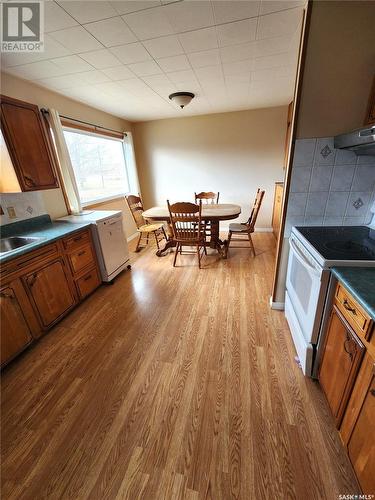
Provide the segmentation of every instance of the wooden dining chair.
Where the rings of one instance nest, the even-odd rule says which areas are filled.
[[[167,240],[164,228],[164,222],[150,223],[141,216],[144,211],[143,203],[140,195],[129,195],[125,197],[138,231],[139,235],[135,252],[137,252],[148,245],[150,234],[153,234],[156,242],[157,247],[159,250],[159,242],[164,239]]]
[[[178,253],[182,254],[182,248],[185,246],[192,246],[196,247],[196,252],[198,256],[198,263],[200,269],[201,267],[201,249],[203,248],[205,254],[207,254],[206,247],[204,227],[201,220],[202,202],[200,201],[199,205],[188,202],[178,202],[171,205],[168,199],[167,202],[173,234],[173,237],[176,243],[176,247],[173,265],[175,268]]]
[[[219,197],[220,193],[208,192],[201,192],[199,193],[194,193],[195,195],[195,200],[196,204],[200,199],[203,202],[214,204],[218,204],[219,200]]]
[[[248,239],[251,250],[255,258],[256,255],[255,250],[251,236],[255,229],[255,225],[262,202],[265,192],[265,191],[258,188],[256,196],[251,212],[250,216],[247,222],[243,223],[231,223],[229,226],[229,231],[227,245],[228,250],[232,241],[245,241]],[[245,248],[242,246],[234,246],[234,248]],[[233,239],[233,234],[240,236]]]

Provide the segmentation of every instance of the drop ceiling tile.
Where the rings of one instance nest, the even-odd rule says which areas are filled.
[[[81,26],[76,26],[78,27],[74,27],[52,32],[50,34],[51,37],[68,49],[75,53],[87,52],[93,50],[102,48],[102,44],[101,44],[89,33]]]
[[[140,40],[144,40],[172,34],[174,33],[173,29],[165,13],[165,7],[161,6],[154,8],[145,10],[129,14],[122,16],[125,21],[130,28]]]
[[[109,19],[103,20],[88,24],[84,26],[94,37],[107,47],[130,43],[137,41],[137,39],[120,16]]]
[[[114,67],[120,65],[120,61],[107,49],[101,49],[103,50],[98,50],[90,52],[85,52],[79,56],[92,65],[95,69],[101,69]]]
[[[199,82],[201,83],[206,82],[215,82],[216,80],[216,84],[220,84],[220,80],[223,80],[223,72],[221,66],[209,66],[207,67],[194,69]]]
[[[42,79],[50,77],[62,75],[63,71],[57,66],[50,61],[40,61],[36,62],[23,65],[10,68],[7,71],[12,74],[21,78],[33,80]]]
[[[167,36],[144,41],[143,44],[153,58],[160,58],[172,56],[179,55],[184,53],[182,46],[177,36],[171,35],[172,36]]]
[[[236,62],[226,63],[222,65],[224,75],[226,76],[235,75],[249,75],[252,69],[253,65],[253,60],[249,59],[249,60],[238,61]]]
[[[94,68],[86,61],[76,55],[71,55],[59,58],[51,59],[51,62],[61,69],[63,74],[70,74],[77,73],[85,71],[89,71]]]
[[[218,47],[218,43],[216,31],[214,27],[206,28],[185,33],[179,34],[179,38],[185,52],[189,53],[212,49]]]
[[[200,52],[196,52],[187,55],[191,65],[194,68],[198,68],[207,66],[212,65],[218,65],[221,63],[220,54],[218,49],[209,50]]]
[[[115,81],[124,80],[130,78],[134,78],[135,75],[125,66],[124,65],[120,66],[112,67],[105,69],[101,71],[108,76],[111,80]]]
[[[250,72],[246,73],[248,74],[227,75],[225,75],[225,83],[228,88],[232,86],[242,85],[246,85],[249,86],[250,82]]]
[[[189,70],[178,71],[174,72],[168,73],[168,77],[171,81],[177,85],[184,85],[182,84],[191,85],[197,85],[198,83],[197,79],[194,72],[191,69]]]
[[[64,0],[64,1],[59,0],[57,3],[67,12],[75,19],[81,24],[95,21],[115,16],[117,15],[117,11],[111,6],[109,2],[103,1],[97,1],[99,0],[89,2],[81,0],[68,1]]]
[[[220,24],[234,21],[241,20],[248,18],[256,17],[259,13],[260,1],[229,0],[213,1],[212,3],[214,12],[214,16],[216,24]]]
[[[171,72],[183,70],[190,69],[190,65],[188,60],[185,55],[174,56],[165,58],[157,59],[157,62],[164,72]]]
[[[275,77],[275,69],[264,69],[260,70],[252,71],[251,76],[251,81],[253,82],[262,81],[266,81]]]
[[[292,9],[261,16],[259,19],[257,34],[257,39],[270,38],[283,35],[294,34],[295,32],[301,24],[302,20],[302,9]]]
[[[48,78],[36,81],[39,84],[56,90],[72,88],[82,84],[82,80],[80,76],[76,75],[66,75],[64,76],[60,76]]]
[[[275,1],[269,0],[262,0],[260,10],[260,15],[263,15],[275,12],[289,9],[297,7],[303,7],[303,5],[307,3],[306,0],[287,1],[287,0],[280,1],[280,0]]]
[[[250,43],[245,43],[237,45],[232,45],[219,48],[221,60],[223,63],[227,63],[239,61],[247,59],[253,57],[255,53],[255,49],[254,42],[248,42]]]
[[[144,76],[142,79],[146,84],[151,86],[154,85],[159,85],[159,86],[163,85],[167,85],[171,83],[167,76],[164,74],[157,74],[149,76]]]
[[[254,70],[272,68],[276,68],[288,65],[291,63],[291,58],[289,53],[284,53],[280,54],[272,55],[254,59]]]
[[[113,47],[110,49],[112,54],[113,54],[121,61],[125,64],[129,64],[134,63],[146,61],[152,59],[150,55],[140,42],[128,44],[121,46]]]
[[[256,31],[257,23],[257,19],[249,19],[226,24],[224,25],[217,26],[217,32],[219,40],[219,45],[223,47],[224,46],[239,44],[249,42],[255,40]]]
[[[96,84],[105,82],[110,81],[110,78],[101,71],[97,70],[93,70],[91,71],[83,72],[76,75],[81,77],[83,82],[84,81],[90,84]]]
[[[139,11],[154,7],[160,6],[160,1],[156,1],[150,0],[151,1],[135,0],[126,0],[124,1],[120,0],[115,1],[111,1],[110,3],[113,8],[121,15]]]
[[[202,0],[198,1],[177,2],[170,4],[164,7],[171,24],[175,32],[180,32],[198,29],[214,25],[214,21],[211,2]]]
[[[283,36],[271,38],[267,38],[253,42],[254,48],[254,57],[260,57],[272,55],[287,52],[290,50],[293,37],[290,35],[283,35]]]
[[[158,74],[163,72],[162,71],[158,65],[154,61],[150,60],[150,61],[141,62],[132,64],[129,65],[129,68],[138,76],[145,76]]]
[[[58,30],[67,28],[78,25],[78,22],[74,19],[62,8],[54,1],[45,1],[44,4],[44,14],[45,18],[44,21],[45,25],[44,28],[46,33]]]

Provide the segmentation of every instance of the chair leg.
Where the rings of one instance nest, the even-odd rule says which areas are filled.
[[[174,258],[173,267],[177,266],[176,265],[176,262],[179,249],[180,244],[178,242],[176,245],[175,255]]]
[[[154,235],[156,243],[158,250],[160,249],[159,244],[159,243],[156,231],[154,231]]]
[[[197,248],[198,261],[199,269],[201,269],[201,261],[200,250],[200,246],[198,243]]]
[[[256,256],[255,250],[251,236],[251,233],[248,233],[248,235],[250,246],[252,252],[254,257]]]
[[[230,244],[232,236],[232,232],[230,231],[229,231],[227,243],[227,249],[229,249]]]
[[[207,255],[206,242],[204,242],[203,246],[205,255]]]
[[[149,239],[149,233],[147,233],[146,240],[146,244],[148,247]]]
[[[162,229],[163,236],[166,241],[167,241],[167,238],[164,227],[163,225],[161,229]]]
[[[135,252],[138,252],[140,249],[140,244],[142,236],[142,233],[140,233],[139,236]]]

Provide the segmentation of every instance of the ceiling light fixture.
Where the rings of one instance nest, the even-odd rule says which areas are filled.
[[[182,109],[191,102],[191,101],[195,96],[193,93],[189,92],[176,92],[169,95],[169,99],[178,104],[178,106]]]

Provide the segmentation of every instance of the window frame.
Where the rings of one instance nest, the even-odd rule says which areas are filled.
[[[66,123],[62,123],[63,132],[67,131],[72,132],[78,134],[97,137],[104,139],[112,140],[121,143],[125,167],[125,171],[127,183],[130,190],[130,182],[128,169],[125,152],[124,142],[124,138],[125,134],[122,138],[118,137],[113,134],[104,133],[102,134],[96,131],[90,131],[88,128],[75,125],[71,125]],[[124,191],[120,193],[113,195],[104,197],[96,198],[92,200],[88,201],[83,201],[77,184],[77,187],[81,205],[84,208],[114,200],[122,198],[130,194],[130,191]],[[76,174],[72,160],[70,156],[68,145],[67,148],[68,150],[75,176]]]

